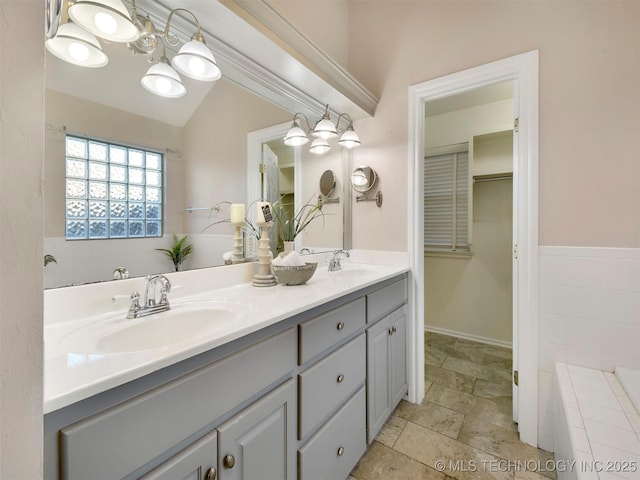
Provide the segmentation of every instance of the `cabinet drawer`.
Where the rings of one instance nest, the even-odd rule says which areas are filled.
[[[299,324],[300,336],[299,365],[304,363],[357,330],[365,324],[366,307],[364,297],[340,307],[339,307],[309,321]]]
[[[403,279],[380,289],[372,293],[367,295],[367,322],[372,323],[378,320],[382,317],[391,312],[407,301],[407,281],[404,277]]]
[[[233,408],[284,376],[295,367],[296,353],[296,332],[293,327],[233,354],[221,360],[96,415],[80,421],[61,430],[61,470],[63,479],[84,479],[97,477],[106,479],[121,478],[168,450]]]
[[[299,439],[303,439],[343,401],[363,383],[365,376],[366,343],[364,333],[354,339],[299,375],[300,402],[299,407]]]
[[[364,386],[298,451],[300,480],[321,479],[333,480],[347,478],[349,474],[366,450],[365,431],[365,414],[366,408]]]

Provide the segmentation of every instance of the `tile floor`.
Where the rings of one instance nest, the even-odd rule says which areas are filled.
[[[511,371],[511,350],[448,336],[425,332],[425,400],[419,405],[401,402],[351,474],[348,480],[389,480],[474,479],[544,480],[557,478],[553,467],[553,454],[519,442],[515,424],[512,420]]]

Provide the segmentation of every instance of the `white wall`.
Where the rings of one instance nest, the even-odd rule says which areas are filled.
[[[43,308],[42,291],[43,250],[42,181],[44,142],[43,136],[44,80],[43,3],[39,0],[0,1],[0,46],[0,172],[0,330],[0,478],[32,480],[42,478],[42,396],[43,392],[42,317]]]
[[[550,390],[554,362],[562,362],[611,372],[617,365],[640,369],[640,249],[542,246],[540,250],[540,268],[539,287],[540,295],[539,318],[540,324],[539,371],[540,393],[539,411],[540,415],[539,436],[542,448],[553,449],[552,433],[553,429]]]

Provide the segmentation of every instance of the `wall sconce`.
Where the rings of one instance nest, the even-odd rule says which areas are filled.
[[[102,50],[98,38],[115,43],[127,43],[130,51],[135,55],[140,54],[146,56],[153,62],[152,56],[161,46],[162,54],[156,64],[152,66],[140,82],[146,89],[155,94],[170,98],[176,98],[185,94],[186,90],[177,72],[199,81],[216,81],[222,76],[212,53],[206,46],[198,19],[192,12],[183,8],[177,8],[170,12],[163,30],[158,30],[148,16],[137,15],[135,0],[132,0],[132,8],[130,13],[121,0],[77,0],[73,2],[66,0],[47,0],[47,12],[61,12],[65,3],[70,21],[58,28],[47,26],[47,32],[50,37],[46,42],[46,47],[52,54],[65,61],[76,65],[95,68],[103,67],[108,64],[108,59]],[[165,53],[165,43],[172,47],[177,47],[180,42],[177,36],[170,32],[172,17],[178,12],[184,12],[192,17],[197,28],[190,41],[184,44],[173,57],[170,65]],[[58,14],[54,21],[59,22],[62,15]]]
[[[292,146],[299,146],[304,145],[309,142],[308,133],[315,137],[310,148],[310,152],[319,155],[327,152],[331,148],[327,140],[331,138],[341,135],[338,143],[342,146],[349,149],[359,146],[361,143],[353,127],[353,122],[350,116],[345,113],[341,113],[335,123],[331,120],[329,110],[329,105],[326,105],[325,115],[316,123],[313,129],[307,117],[302,113],[296,113],[294,116],[292,126],[285,136],[284,141],[285,145]],[[340,128],[340,121],[344,119],[347,123],[345,128]],[[305,126],[300,122],[304,119]]]

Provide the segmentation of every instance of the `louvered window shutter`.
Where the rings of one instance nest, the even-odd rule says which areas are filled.
[[[445,251],[469,251],[469,157],[468,152],[459,152],[425,157],[424,174],[424,241],[426,250]]]

